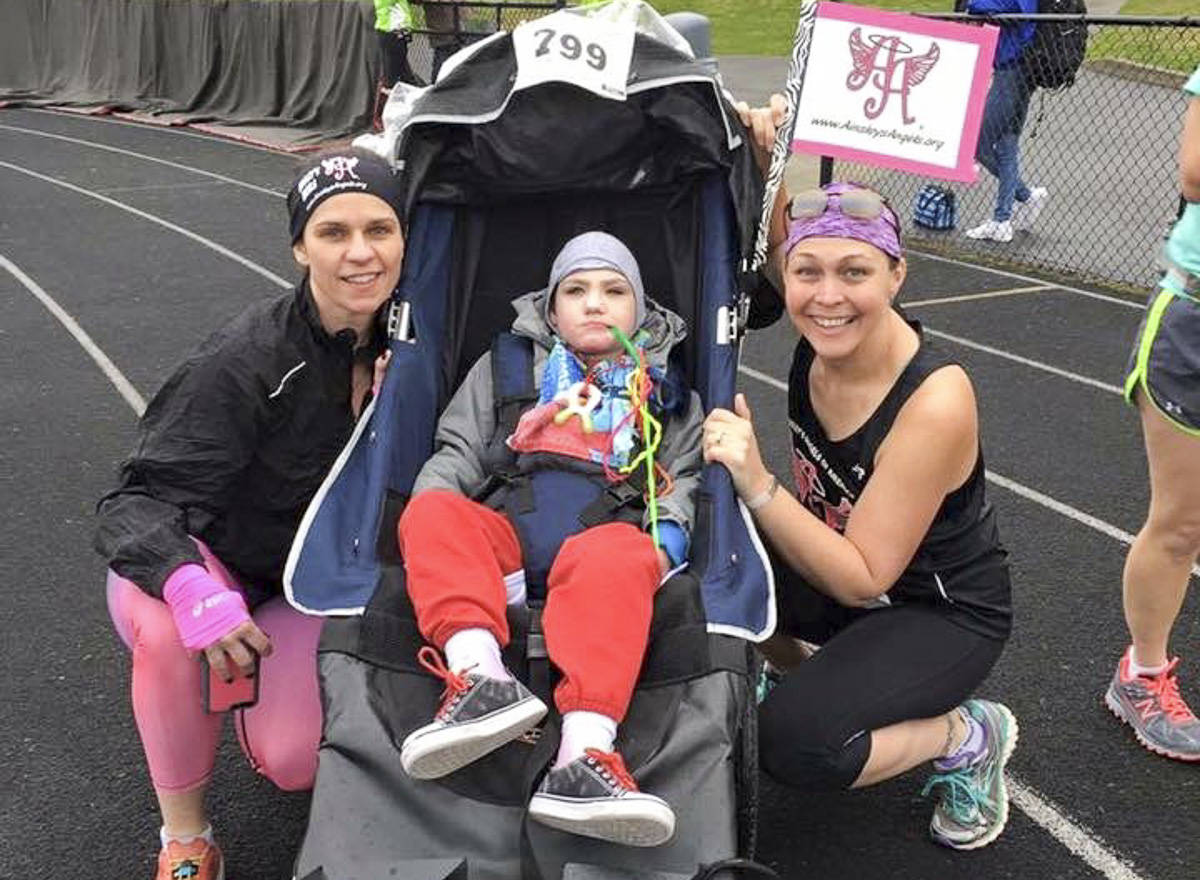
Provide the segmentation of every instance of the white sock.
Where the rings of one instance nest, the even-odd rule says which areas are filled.
[[[455,633],[445,642],[444,651],[448,667],[455,673],[462,673],[473,666],[472,671],[498,680],[510,680],[512,676],[505,667],[501,658],[500,647],[495,637],[489,630],[482,628],[468,628]]]
[[[208,824],[203,831],[198,834],[186,835],[181,835],[169,833],[164,825],[160,829],[160,840],[162,848],[166,848],[169,842],[173,841],[182,844],[186,844],[190,843],[198,838],[202,838],[210,844],[215,843],[211,824]]]
[[[608,716],[594,712],[578,710],[566,712],[563,717],[559,752],[553,769],[557,769],[583,756],[586,749],[592,748],[605,752],[612,752],[617,729],[617,722]]]
[[[1129,670],[1131,675],[1137,675],[1153,677],[1164,671],[1167,667],[1169,663],[1165,663],[1155,666],[1145,666],[1139,663],[1135,647],[1131,646],[1129,652]]]
[[[524,606],[526,601],[526,583],[524,570],[521,569],[504,576],[504,580],[506,591],[506,604],[510,606]]]

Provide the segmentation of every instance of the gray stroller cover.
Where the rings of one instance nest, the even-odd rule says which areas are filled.
[[[666,845],[652,849],[630,848],[565,834],[527,820],[525,810],[538,780],[557,749],[558,718],[552,717],[537,736],[515,741],[462,770],[436,781],[411,780],[400,767],[399,744],[410,731],[427,722],[436,709],[442,683],[416,667],[415,652],[422,643],[399,579],[387,578],[397,589],[381,589],[362,618],[330,622],[322,639],[319,667],[326,721],[308,831],[296,865],[297,878],[435,880],[524,880],[577,877],[598,880],[690,880],[702,866],[751,852],[753,841],[757,764],[748,643],[731,637],[706,633],[694,578],[684,573],[665,584],[658,595],[650,650],[626,720],[619,729],[617,745],[642,788],[667,799],[677,814],[677,835]],[[514,673],[531,681],[526,617],[510,613],[513,637],[503,657]]]

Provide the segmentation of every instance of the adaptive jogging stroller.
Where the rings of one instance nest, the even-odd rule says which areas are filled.
[[[290,601],[308,611],[329,615],[318,659],[326,720],[309,824],[295,867],[295,877],[505,880],[688,880],[703,866],[753,853],[757,773],[751,645],[774,628],[773,582],[761,545],[721,466],[706,468],[688,568],[659,589],[647,658],[617,745],[641,786],[669,800],[678,817],[675,838],[657,849],[630,848],[560,833],[525,819],[528,799],[558,746],[554,712],[541,729],[438,781],[411,781],[400,768],[399,742],[434,713],[442,685],[415,662],[421,644],[396,548],[395,525],[417,471],[431,451],[436,418],[463,374],[511,322],[510,299],[543,285],[554,253],[572,235],[591,228],[611,230],[635,251],[648,293],[685,318],[691,335],[680,366],[708,407],[731,404],[747,299],[739,269],[752,248],[762,186],[742,127],[714,77],[689,57],[686,44],[649,9],[623,2],[640,16],[639,27],[604,20],[604,11],[556,13],[513,35],[499,34],[452,58],[439,81],[412,102],[395,145],[407,178],[408,243],[401,299],[391,305],[391,362],[380,391],[305,517],[284,578]],[[512,637],[504,661],[551,705],[552,673],[540,634],[537,590],[530,590],[530,608],[509,608]],[[621,98],[593,76],[582,86],[561,78],[573,62],[598,64],[619,65]],[[563,63],[531,83],[525,58],[556,51]],[[619,45],[623,26],[631,39],[627,73]]]

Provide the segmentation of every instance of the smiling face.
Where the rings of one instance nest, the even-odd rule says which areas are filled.
[[[617,326],[629,337],[635,330],[636,300],[632,286],[622,273],[606,269],[594,269],[575,272],[563,278],[554,292],[549,315],[551,324],[568,348],[589,364],[620,353],[624,349],[608,328]]]
[[[404,241],[397,213],[385,202],[376,196],[364,193],[346,193],[328,198],[319,204],[305,227],[302,239],[293,246],[294,257],[300,265],[308,269],[310,285],[324,328],[333,334],[348,327],[364,338],[375,313],[389,297],[399,279],[404,251]]]
[[[784,272],[786,306],[794,326],[809,342],[818,356],[830,360],[837,360],[851,355],[883,325],[906,274],[906,264],[902,259],[893,266],[887,255],[875,246],[855,239],[812,237],[800,241],[787,256]]]

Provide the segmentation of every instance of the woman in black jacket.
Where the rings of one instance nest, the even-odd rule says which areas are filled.
[[[280,587],[286,556],[304,510],[348,438],[370,392],[373,362],[385,345],[376,318],[399,281],[404,248],[398,181],[387,162],[369,153],[351,150],[319,157],[298,176],[288,194],[293,254],[306,273],[292,293],[250,308],[203,343],[166,381],[142,416],[134,451],[121,467],[119,485],[100,500],[96,546],[109,562],[108,603],[115,626],[133,652],[133,709],[163,819],[157,877],[221,878],[225,870],[204,806],[224,712],[204,701],[206,671],[196,657],[201,654],[212,671],[211,681],[252,675],[260,657],[257,704],[236,710],[238,739],[255,769],[286,790],[309,788],[314,778],[321,717],[314,656],[320,620],[305,617],[287,605]]]

